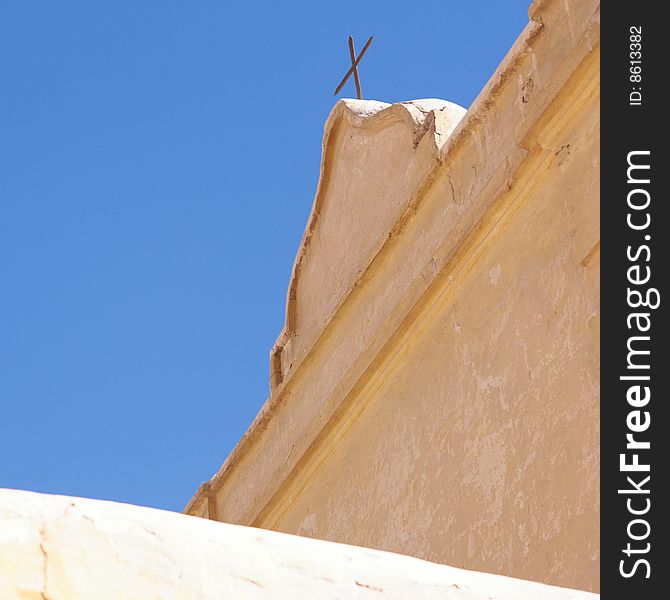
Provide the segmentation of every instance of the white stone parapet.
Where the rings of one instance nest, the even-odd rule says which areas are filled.
[[[0,599],[5,600],[36,598],[52,600],[163,599],[312,599],[362,598],[478,600],[593,600],[598,595],[431,563],[407,556],[248,527],[221,523],[166,511],[111,502],[0,489]]]

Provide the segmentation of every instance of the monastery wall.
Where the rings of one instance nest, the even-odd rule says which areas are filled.
[[[418,101],[391,106],[371,101],[339,101],[326,123],[320,184],[289,286],[286,325],[271,355],[271,395],[251,427],[214,478],[199,489],[185,512],[213,519],[392,551],[450,565],[593,591],[599,589],[599,3],[592,0],[543,0],[532,4],[529,24],[468,112],[443,101]]]

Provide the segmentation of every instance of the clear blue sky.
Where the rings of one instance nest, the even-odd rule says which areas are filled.
[[[348,67],[347,34],[354,34],[359,49],[371,33],[376,37],[360,68],[364,97],[391,102],[436,96],[469,106],[526,23],[529,0],[466,2],[305,2],[103,1],[3,2],[0,13],[0,486],[109,499],[181,511],[200,483],[216,471],[268,396],[269,351],[283,324],[285,294],[293,261],[317,184],[323,123],[334,103],[333,90]],[[342,95],[356,95],[351,81]]]

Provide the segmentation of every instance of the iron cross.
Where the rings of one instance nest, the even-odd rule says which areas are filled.
[[[358,65],[368,49],[373,39],[373,35],[369,38],[359,55],[356,57],[354,42],[352,36],[349,36],[348,41],[351,62],[352,64],[350,68],[336,89],[333,95],[337,95],[345,84],[352,73],[354,74],[354,77],[358,99],[363,99],[358,71]]]

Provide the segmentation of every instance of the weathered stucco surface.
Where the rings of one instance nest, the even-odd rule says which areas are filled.
[[[394,598],[464,600],[594,600],[596,595],[433,564],[415,558],[234,525],[210,522],[179,514],[116,503],[5,490],[0,490],[0,597],[4,600],[73,600],[224,599],[275,599]]]
[[[326,125],[321,181],[289,287],[286,325],[271,355],[271,396],[254,423],[215,477],[203,485],[185,510],[194,515],[409,554],[447,564],[589,590],[598,590],[599,552],[599,187],[599,2],[592,0],[543,0],[532,4],[529,24],[465,117],[455,105],[424,101],[391,106],[373,102],[343,101],[337,104]]]

